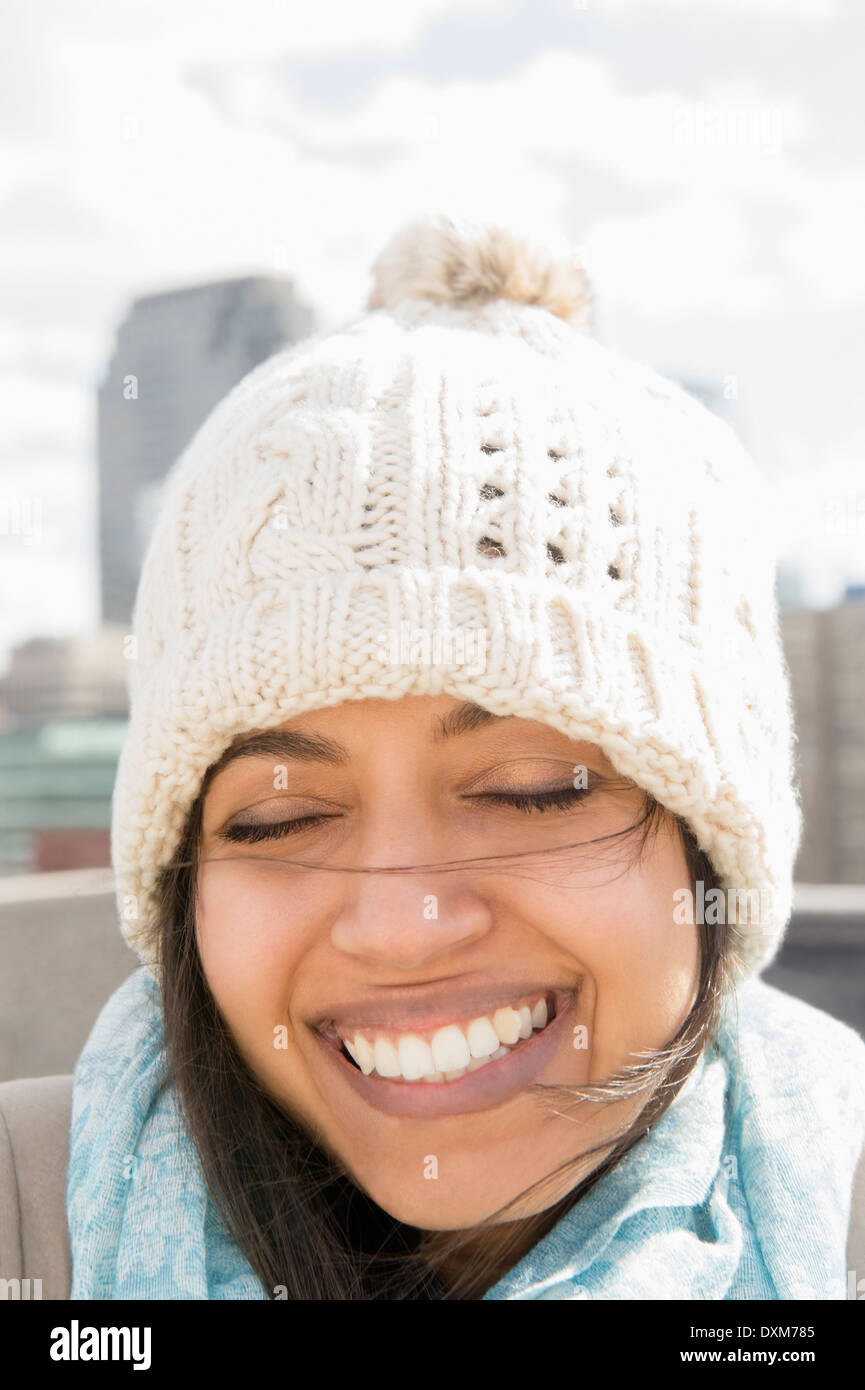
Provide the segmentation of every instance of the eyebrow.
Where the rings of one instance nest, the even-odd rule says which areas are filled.
[[[324,735],[311,731],[272,730],[248,735],[230,746],[208,770],[205,781],[209,781],[236,759],[267,757],[289,760],[320,763],[333,766],[344,766],[351,762],[350,753],[341,743]],[[435,717],[431,726],[432,741],[437,744],[461,736],[492,723],[504,723],[516,717],[496,715],[473,702],[464,702],[444,716]]]

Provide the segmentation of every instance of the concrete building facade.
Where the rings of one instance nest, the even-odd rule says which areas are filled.
[[[137,299],[119,328],[114,352],[98,394],[99,537],[102,623],[129,624],[142,560],[158,506],[161,486],[169,469],[215,404],[254,367],[280,349],[311,334],[316,326],[312,309],[298,301],[290,281],[266,277],[246,277],[163,292]]]
[[[865,595],[851,595],[835,608],[824,610],[790,608],[781,613],[782,639],[790,671],[798,739],[797,760],[804,820],[803,842],[795,869],[797,881],[808,883],[865,883]]]

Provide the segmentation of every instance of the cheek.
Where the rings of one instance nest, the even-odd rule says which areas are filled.
[[[592,956],[597,962],[599,975],[609,983],[618,980],[630,995],[663,996],[683,985],[689,986],[696,970],[698,958],[697,927],[675,923],[672,889],[651,880],[639,878],[630,883],[623,883],[601,901],[592,923],[591,942]]]
[[[594,1036],[595,1060],[600,1071],[621,1064],[627,1054],[664,1045],[675,1035],[693,1005],[699,978],[699,940],[696,926],[676,923],[674,891],[688,882],[685,864],[659,862],[645,870],[637,867],[608,884],[569,894],[567,905],[547,899],[543,913],[545,934],[570,956],[583,975],[583,1000]],[[536,899],[533,912],[537,919],[540,903]]]
[[[290,1003],[298,969],[309,944],[298,924],[306,918],[298,912],[298,903],[257,876],[244,881],[236,876],[209,874],[199,881],[196,926],[198,949],[209,988],[241,1054],[253,1075],[276,1097],[291,1107],[294,1117],[313,1125],[315,1102],[290,1022]]]
[[[203,967],[213,995],[229,1022],[284,1008],[296,962],[304,947],[295,914],[285,893],[274,893],[272,885],[253,881],[250,876],[212,872],[202,874],[198,889],[197,940]]]

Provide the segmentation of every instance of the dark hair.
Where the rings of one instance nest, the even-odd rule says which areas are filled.
[[[195,928],[197,860],[206,777],[171,864],[161,874],[159,888],[161,925],[157,968],[162,996],[168,1083],[176,1083],[188,1131],[200,1159],[207,1189],[227,1229],[270,1296],[320,1300],[479,1298],[521,1255],[529,1228],[533,1244],[644,1136],[672,1102],[702,1053],[713,1040],[728,979],[734,933],[698,922],[700,965],[697,993],[687,1018],[668,1045],[602,1082],[581,1086],[534,1086],[559,1111],[648,1092],[647,1102],[622,1133],[587,1152],[605,1152],[594,1170],[585,1174],[586,1153],[568,1161],[529,1190],[535,1193],[573,1168],[576,1184],[559,1200],[536,1217],[513,1222],[487,1220],[468,1230],[430,1233],[400,1222],[381,1209],[267,1092],[244,1061],[209,989],[198,951]],[[693,890],[701,880],[706,891],[719,885],[710,861],[683,819],[672,817],[681,836]],[[623,833],[643,854],[647,841],[672,815],[647,793],[642,816]],[[443,1284],[439,1276],[457,1262],[457,1273]]]

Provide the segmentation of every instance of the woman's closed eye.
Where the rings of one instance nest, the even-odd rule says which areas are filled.
[[[591,788],[568,786],[544,791],[487,792],[466,799],[510,806],[522,814],[543,813],[572,808],[589,794]],[[219,833],[218,837],[231,843],[254,843],[286,837],[310,829],[329,820],[341,819],[341,815],[319,814],[310,816],[271,822],[249,822],[230,825]]]
[[[568,786],[541,792],[526,791],[518,792],[490,792],[480,794],[473,799],[490,801],[496,804],[509,804],[525,814],[535,810],[542,812],[552,810],[569,808],[587,796],[591,788]]]

